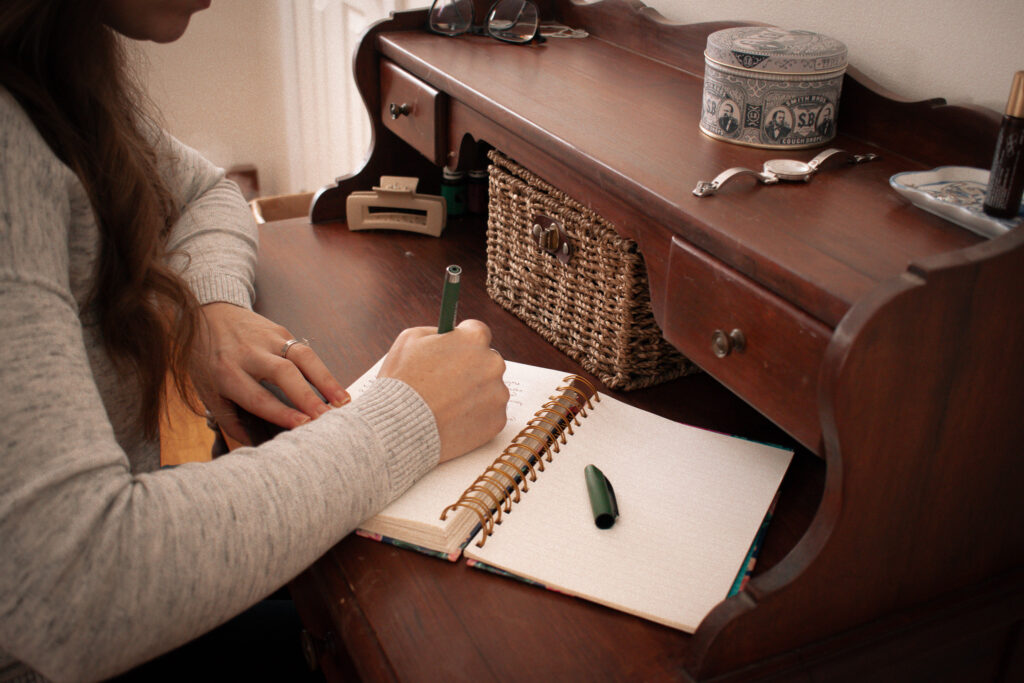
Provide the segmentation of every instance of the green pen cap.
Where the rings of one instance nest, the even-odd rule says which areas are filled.
[[[601,529],[607,529],[611,527],[619,515],[614,491],[611,484],[599,469],[593,465],[586,465],[585,470],[585,476],[589,498],[596,526]]]

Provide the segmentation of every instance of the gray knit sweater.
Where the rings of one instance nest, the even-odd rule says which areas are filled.
[[[56,680],[93,680],[107,677],[184,643],[245,609],[295,576],[362,521],[396,497],[438,462],[439,433],[429,410],[414,390],[397,380],[378,380],[359,400],[256,448],[243,448],[214,461],[159,470],[158,444],[146,441],[132,423],[138,389],[120,375],[104,351],[96,321],[87,304],[97,261],[100,237],[83,186],[51,152],[13,96],[0,87],[0,373],[3,395],[0,405],[0,681],[30,668]],[[190,255],[184,276],[203,304],[219,300],[250,307],[256,248],[254,223],[236,187],[196,152],[167,137],[161,141],[163,171],[184,210],[169,245]]]

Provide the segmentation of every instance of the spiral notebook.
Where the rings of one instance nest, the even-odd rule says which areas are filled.
[[[508,362],[505,377],[511,396],[506,427],[495,439],[465,456],[438,466],[379,514],[361,524],[358,534],[456,561],[462,554],[471,565],[572,595],[692,633],[711,608],[737,589],[737,579],[744,575],[793,451],[676,423],[601,394],[583,378],[540,367]],[[599,529],[594,523],[583,472],[588,463],[597,466],[613,485],[620,515],[611,529]],[[376,365],[349,389],[355,397],[377,373]]]

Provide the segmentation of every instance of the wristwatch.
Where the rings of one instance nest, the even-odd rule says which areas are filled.
[[[713,195],[727,182],[736,176],[751,175],[764,184],[775,184],[781,181],[793,182],[798,181],[809,182],[811,178],[827,160],[842,154],[848,164],[857,164],[878,158],[876,153],[854,154],[838,148],[830,148],[820,153],[807,162],[790,159],[773,159],[765,161],[761,172],[743,167],[735,167],[725,170],[711,181],[699,181],[693,192],[694,196],[703,197]]]

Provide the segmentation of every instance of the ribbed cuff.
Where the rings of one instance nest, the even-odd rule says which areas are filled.
[[[232,276],[222,275],[207,275],[187,278],[187,283],[195,295],[201,305],[216,302],[227,302],[247,309],[252,307],[252,288],[248,283]]]
[[[378,435],[386,453],[387,459],[386,464],[392,497],[399,495],[438,464],[440,453],[440,440],[435,420],[428,406],[414,390],[402,381],[392,378],[377,378],[356,401],[355,407]]]

